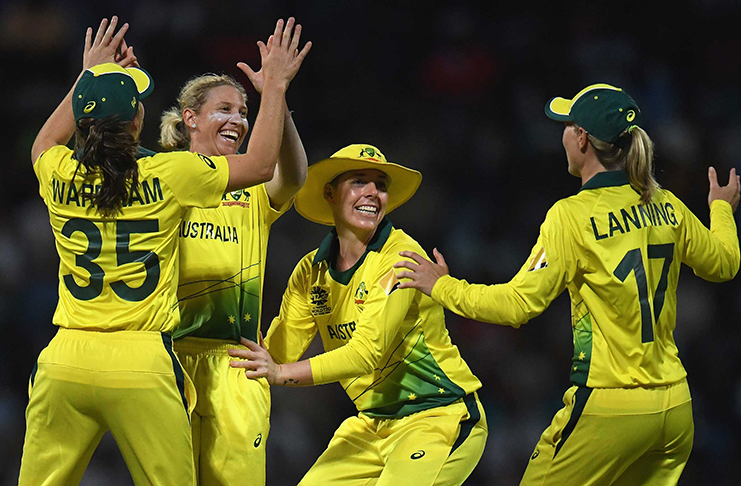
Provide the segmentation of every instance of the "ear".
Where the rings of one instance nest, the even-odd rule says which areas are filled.
[[[194,111],[190,108],[186,108],[183,113],[183,121],[187,129],[193,129],[196,123],[195,119],[196,115]]]
[[[587,132],[581,127],[577,127],[577,139],[579,148],[582,153],[586,152],[589,143],[588,136]]]
[[[328,183],[324,185],[324,199],[331,203],[332,202],[333,202],[334,197],[333,190],[332,186]]]

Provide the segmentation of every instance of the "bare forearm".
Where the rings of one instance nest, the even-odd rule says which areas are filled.
[[[227,190],[235,190],[269,181],[273,178],[280,148],[284,126],[284,107],[285,85],[266,83],[262,96],[260,107],[245,155],[227,156],[230,164],[230,178]]]
[[[304,360],[298,362],[278,365],[278,371],[275,380],[275,385],[282,386],[296,387],[299,386],[309,386],[314,385],[311,367],[309,360]]]
[[[82,73],[81,73],[70,90],[55,110],[47,120],[37,135],[32,147],[31,154],[32,163],[35,163],[39,156],[46,150],[57,145],[66,145],[74,134],[75,129],[75,125],[72,107],[72,97],[74,89]]]
[[[266,187],[272,207],[278,209],[291,199],[302,187],[306,179],[308,162],[305,150],[290,112],[286,105],[283,134],[278,162],[273,180],[268,183]]]

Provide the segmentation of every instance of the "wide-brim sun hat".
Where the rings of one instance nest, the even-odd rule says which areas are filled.
[[[545,112],[548,117],[557,121],[572,122],[583,128],[590,134],[600,140],[614,144],[625,130],[633,126],[642,126],[641,111],[633,98],[620,88],[607,84],[601,83],[588,86],[571,99],[560,97],[553,98],[545,105]]]
[[[374,169],[384,172],[389,178],[386,214],[401,206],[413,196],[421,183],[422,177],[420,172],[388,161],[378,148],[368,144],[355,144],[344,147],[328,158],[315,163],[309,166],[306,181],[303,187],[297,194],[295,200],[296,211],[305,218],[311,221],[331,226],[335,224],[333,214],[329,204],[324,197],[324,187],[339,175],[349,171],[367,169]]]
[[[74,118],[77,121],[83,118],[92,118],[99,119],[115,115],[126,121],[132,120],[137,112],[138,102],[148,96],[154,90],[154,83],[152,77],[144,70],[138,67],[124,68],[114,63],[103,63],[87,69],[80,78],[74,89],[72,102]]]

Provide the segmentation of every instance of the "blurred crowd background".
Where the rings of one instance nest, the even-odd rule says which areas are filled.
[[[707,225],[707,167],[714,164],[725,184],[731,167],[741,168],[741,40],[738,34],[741,6],[739,0],[705,0],[594,2],[464,2],[229,0],[1,1],[0,6],[0,65],[2,69],[2,127],[4,152],[0,195],[0,486],[16,484],[22,448],[28,377],[37,356],[56,331],[50,320],[57,302],[57,254],[29,156],[34,136],[79,74],[85,29],[114,14],[132,25],[126,39],[157,83],[147,102],[142,145],[157,151],[159,114],[173,104],[179,88],[193,75],[211,71],[230,73],[245,84],[250,95],[250,121],[254,121],[260,99],[235,65],[239,60],[259,68],[258,39],[266,40],[278,18],[296,17],[314,46],[288,92],[288,102],[312,163],[353,142],[377,145],[391,160],[419,169],[425,177],[417,196],[390,216],[393,222],[417,239],[429,253],[435,246],[443,252],[454,276],[481,283],[507,282],[527,257],[549,206],[579,190],[580,181],[568,175],[561,140],[562,125],[546,119],[542,107],[552,96],[572,96],[589,83],[606,82],[625,88],[642,107],[647,130],[656,143],[658,182],[678,195]],[[485,385],[479,393],[488,415],[490,434],[485,454],[466,485],[517,485],[536,441],[557,410],[568,386],[572,348],[568,296],[564,294],[542,315],[518,330],[468,321],[448,313],[448,327],[464,358]],[[686,266],[680,280],[676,338],[693,393],[696,432],[694,449],[680,486],[740,484],[741,466],[741,277],[721,285],[698,280]],[[273,388],[272,427],[268,441],[268,485],[295,485],[326,445],[337,425],[356,411],[338,384],[302,389]],[[274,225],[269,246],[262,327],[264,332],[278,309],[288,276],[299,258],[317,246],[328,228],[308,222],[291,210]],[[131,485],[131,480],[111,436],[104,437],[81,484]],[[315,342],[308,354],[321,351]]]

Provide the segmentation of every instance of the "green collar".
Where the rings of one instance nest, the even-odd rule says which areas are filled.
[[[339,242],[335,228],[323,239],[311,264],[314,265],[326,260],[329,268],[330,275],[334,280],[346,286],[351,279],[354,273],[362,264],[370,251],[377,251],[381,249],[387,240],[393,227],[392,223],[388,218],[384,217],[377,228],[364,253],[352,267],[344,271],[338,271],[333,268],[335,264],[339,250]]]
[[[627,174],[621,170],[616,171],[598,172],[581,187],[580,191],[584,190],[618,186],[630,184]]]

